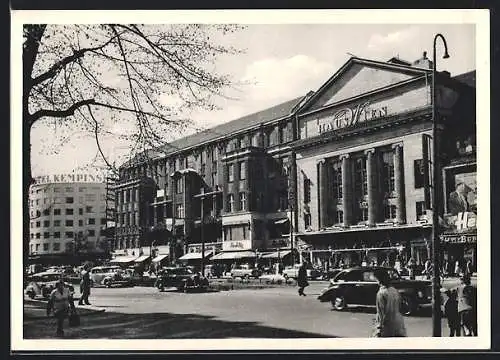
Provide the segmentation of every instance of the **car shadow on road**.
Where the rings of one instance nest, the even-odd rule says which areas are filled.
[[[315,333],[285,329],[262,325],[257,322],[245,321],[229,321],[221,320],[211,316],[192,314],[155,313],[143,314],[126,314],[106,311],[98,316],[81,318],[81,325],[76,328],[65,328],[65,338],[70,339],[213,339],[236,338],[324,338],[335,337]],[[55,333],[55,322],[51,321],[40,321],[23,324],[24,339],[54,338]]]

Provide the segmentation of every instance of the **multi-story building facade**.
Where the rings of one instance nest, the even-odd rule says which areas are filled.
[[[354,262],[358,256],[343,250],[354,248],[405,249],[404,253],[421,261],[428,256],[431,230],[429,212],[433,207],[431,202],[432,106],[431,97],[432,65],[425,55],[412,64],[398,59],[382,62],[352,58],[317,91],[271,108],[178,140],[161,150],[147,153],[122,166],[117,187],[117,234],[114,245],[116,249],[148,246],[147,233],[160,223],[168,230],[159,242],[173,244],[171,258],[195,258],[191,251],[200,256],[201,208],[204,213],[204,241],[214,260],[252,259],[265,252],[265,257],[283,257],[298,250],[301,256],[305,251],[313,262],[331,263],[337,253],[348,262]],[[459,130],[471,134],[475,132],[475,87],[442,71],[436,78],[437,107],[440,118],[439,137],[442,141],[439,160],[443,167],[450,162]],[[439,178],[439,194],[444,192]],[[441,214],[445,206],[438,205]]]
[[[75,260],[90,259],[105,257],[109,252],[109,246],[105,233],[107,220],[106,215],[106,186],[104,182],[100,182],[100,176],[84,175],[58,175],[51,177],[40,177],[36,179],[36,183],[31,186],[29,198],[30,206],[30,236],[29,251],[31,260],[37,262],[50,262],[55,263]],[[87,181],[74,182],[75,179],[79,179]]]

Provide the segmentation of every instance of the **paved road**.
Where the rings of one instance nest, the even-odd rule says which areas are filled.
[[[292,286],[254,290],[239,290],[208,293],[193,293],[187,294],[170,291],[160,293],[157,289],[145,287],[104,289],[96,288],[92,290],[91,301],[93,305],[106,308],[106,312],[82,318],[82,323],[79,328],[66,330],[66,337],[71,338],[157,339],[196,338],[239,338],[350,337],[370,337],[375,312],[374,308],[351,308],[344,312],[333,311],[329,303],[320,303],[316,298],[322,288],[326,286],[327,282],[313,282],[306,290],[307,297],[298,297],[296,287]],[[429,309],[423,309],[418,315],[405,318],[409,336],[432,336],[432,323]],[[24,338],[51,338],[54,334],[53,320],[27,320],[24,325]],[[443,335],[449,333],[443,320]]]

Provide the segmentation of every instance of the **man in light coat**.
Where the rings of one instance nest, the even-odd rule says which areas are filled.
[[[375,330],[373,336],[376,337],[406,337],[407,335],[403,316],[400,311],[401,305],[401,298],[399,292],[394,287],[390,285],[390,279],[387,270],[383,269],[375,269],[374,274],[380,286],[376,296],[376,306],[377,312],[375,322]]]

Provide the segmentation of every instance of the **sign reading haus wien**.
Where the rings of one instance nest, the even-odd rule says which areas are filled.
[[[347,107],[337,111],[331,116],[322,119],[318,119],[318,130],[319,134],[344,128],[354,126],[359,123],[368,121],[388,115],[388,110],[387,105],[379,108],[374,108],[370,106],[370,101],[360,104],[353,108]]]

